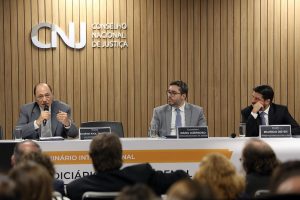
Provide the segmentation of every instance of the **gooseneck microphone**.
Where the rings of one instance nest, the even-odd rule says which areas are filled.
[[[49,106],[47,105],[44,106],[44,111],[49,111]],[[47,122],[47,119],[44,119],[43,122],[43,126],[45,126]]]

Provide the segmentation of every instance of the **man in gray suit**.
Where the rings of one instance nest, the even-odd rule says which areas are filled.
[[[187,97],[188,93],[188,87],[186,83],[180,80],[178,81],[172,81],[169,85],[167,92],[168,98],[168,104],[164,105],[154,108],[153,115],[151,122],[151,127],[157,129],[159,132],[159,136],[165,136],[170,135],[176,136],[176,128],[182,126],[206,126],[206,120],[204,115],[203,108],[186,102]]]
[[[78,134],[78,130],[74,124],[71,119],[71,108],[66,104],[60,101],[54,100],[52,89],[48,84],[44,83],[38,83],[34,88],[35,102],[23,105],[20,110],[19,118],[17,126],[21,126],[22,134],[22,139],[37,139],[40,137],[44,137],[61,136],[65,138],[68,136],[71,137],[76,137]]]

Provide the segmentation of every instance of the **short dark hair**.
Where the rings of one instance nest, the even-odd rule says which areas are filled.
[[[34,88],[34,92],[33,90],[34,94],[35,97],[36,93],[36,89],[39,85],[44,84],[46,84],[50,90],[51,92],[52,93],[53,93],[52,88],[49,84],[45,83],[39,83],[35,85]]]
[[[140,199],[147,200],[154,200],[158,199],[158,198],[154,192],[150,187],[146,185],[141,183],[138,183],[132,186],[127,186],[123,188],[116,200],[142,200]]]
[[[184,82],[180,80],[174,80],[176,81],[172,81],[169,85],[174,85],[178,86],[181,94],[186,94],[187,97],[188,93],[188,85]]]
[[[261,140],[257,139],[251,139],[245,146],[242,153],[242,163],[243,167],[247,174],[252,173],[257,173],[261,175],[271,175],[274,169],[279,163],[279,162],[273,150],[268,144]]]
[[[300,162],[299,160],[295,160],[293,161],[288,161],[280,164],[274,171],[270,182],[271,184],[270,188],[272,193],[276,193],[276,192],[278,188],[281,184],[282,183],[292,177],[300,176]]]
[[[13,152],[16,162],[16,163],[20,162],[21,157],[27,152],[23,152],[23,150],[19,147],[21,146],[25,143],[29,143],[33,145],[38,151],[38,152],[42,152],[42,151],[39,144],[31,140],[24,140],[24,141],[17,143],[16,144],[14,148],[14,152]]]
[[[55,169],[50,157],[48,155],[41,152],[30,152],[32,153],[25,154],[21,156],[20,161],[20,162],[33,161],[45,167],[49,173],[51,177],[54,177],[55,173]]]
[[[264,100],[270,99],[271,103],[273,101],[274,93],[273,88],[268,85],[261,85],[259,86],[258,86],[254,88],[253,89],[254,92],[261,94]]]
[[[89,154],[92,160],[94,168],[98,172],[113,170],[120,169],[122,165],[122,145],[119,138],[116,134],[108,133],[102,133],[94,137],[90,145],[90,149]]]

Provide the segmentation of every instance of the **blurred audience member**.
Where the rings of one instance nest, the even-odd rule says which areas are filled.
[[[90,149],[89,154],[92,160],[93,165],[96,172],[95,174],[83,177],[73,181],[67,185],[67,195],[73,200],[81,200],[83,193],[87,191],[112,192],[119,192],[124,186],[133,185],[137,183],[144,183],[154,190],[154,192],[158,195],[164,194],[173,183],[182,178],[188,178],[188,176],[185,172],[181,170],[170,173],[164,173],[160,171],[155,171],[149,163],[143,164],[133,165],[120,169],[122,166],[122,146],[119,138],[116,134],[104,133],[94,137],[90,145]]]
[[[259,139],[250,139],[246,144],[243,150],[241,159],[242,165],[246,173],[246,186],[245,193],[251,197],[254,197],[255,192],[259,190],[265,190],[269,188],[270,181],[273,170],[279,163],[279,162],[272,148],[265,142]]]
[[[136,185],[124,187],[120,193],[120,195],[115,199],[118,200],[157,200],[159,199],[152,190],[151,188],[144,184],[136,184]]]
[[[62,194],[63,196],[65,195],[64,186],[64,182],[61,180],[54,179],[55,171],[54,165],[53,164],[49,156],[40,152],[33,152],[29,154],[25,154],[19,159],[22,161],[33,161],[41,165],[46,168],[50,175],[53,179],[53,189],[58,192]]]
[[[218,154],[210,154],[205,156],[202,161],[199,168],[194,177],[195,181],[205,181],[212,190],[214,194],[216,199],[223,199],[230,200],[239,198],[245,188],[245,182],[244,177],[238,174],[234,166],[224,155]]]
[[[35,142],[31,140],[25,140],[21,142],[20,142],[15,145],[13,154],[11,158],[11,162],[12,166],[19,162],[21,156],[28,153],[35,152],[40,152],[42,151],[39,145]]]
[[[16,192],[18,196],[18,200],[51,200],[52,198],[52,178],[45,168],[42,166],[34,162],[30,161],[26,162],[23,162],[18,164],[13,168],[9,174],[10,178],[16,183]]]
[[[181,180],[172,185],[170,189],[168,190],[167,195],[167,200],[201,200],[214,199],[213,193],[210,187],[203,181],[197,181],[189,179],[184,179],[186,180]]]
[[[271,181],[271,193],[274,194],[300,194],[300,161],[289,161],[279,165],[274,171]]]
[[[14,182],[8,177],[4,175],[0,175],[0,200],[17,200],[16,193],[16,186]]]

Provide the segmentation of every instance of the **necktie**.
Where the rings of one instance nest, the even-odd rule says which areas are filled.
[[[261,125],[267,125],[265,115],[267,114],[265,112],[261,112],[260,115],[261,121]]]
[[[176,110],[176,117],[175,124],[176,128],[182,126],[181,119],[180,109],[178,108],[174,109]]]
[[[51,125],[51,121],[50,119],[48,120],[47,121],[45,127],[42,123],[41,126],[41,137],[50,137],[52,136]]]

